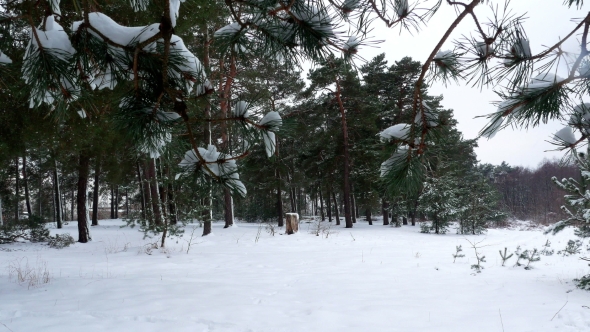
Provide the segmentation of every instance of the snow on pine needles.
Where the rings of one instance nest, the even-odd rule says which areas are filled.
[[[542,234],[542,230],[490,229],[485,236],[457,236],[452,230],[446,235],[421,234],[418,226],[389,227],[358,221],[353,230],[332,226],[329,237],[314,235],[314,222],[300,224],[300,233],[288,236],[279,228],[273,237],[264,225],[239,223],[237,227],[222,229],[223,223],[214,223],[212,236],[200,237],[200,229],[192,230],[196,225],[188,224],[183,238],[169,240],[165,250],[154,246],[155,239],[144,239],[136,229],[120,228],[122,220],[101,220],[99,226],[91,228],[92,241],[58,250],[36,243],[0,244],[0,331],[381,331],[590,331],[590,293],[576,288],[572,280],[589,273],[588,263],[578,259],[587,253],[587,240],[582,244],[581,253],[573,255],[541,255],[540,261],[531,262],[529,271],[516,265],[516,254],[503,265],[499,251],[541,250],[549,243],[555,252],[565,249],[570,239],[575,238],[570,228],[555,236]],[[48,281],[30,286],[14,278],[14,266],[25,267],[24,261],[32,271],[49,271]],[[478,255],[487,257],[480,274],[469,268],[478,261],[469,241],[477,244]],[[52,229],[52,234],[76,233],[75,222],[60,230]],[[465,256],[454,259],[453,255],[461,244]]]

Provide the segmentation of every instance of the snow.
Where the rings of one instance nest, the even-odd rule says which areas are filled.
[[[493,54],[494,50],[493,46],[486,44],[488,43],[482,42],[477,42],[476,46],[477,54],[481,56],[481,57],[485,57],[491,54]]]
[[[170,16],[172,27],[175,27],[176,25],[176,21],[179,15],[180,3],[185,1],[181,0],[169,0],[170,2]]]
[[[256,242],[259,224],[242,224],[224,230],[222,221],[213,224],[214,236],[200,237],[201,229],[197,228],[188,254],[187,249],[194,224],[188,225],[184,236],[177,241],[168,239],[166,249],[146,249],[158,239],[146,239],[135,229],[121,228],[121,220],[102,220],[92,229],[93,241],[58,250],[40,244],[20,243],[0,246],[0,326],[7,331],[180,331],[329,331],[375,331],[450,332],[475,330],[480,332],[515,331],[589,331],[590,327],[589,293],[575,288],[570,280],[590,272],[588,266],[576,256],[542,256],[531,271],[515,266],[515,256],[502,267],[498,251],[507,247],[511,253],[520,245],[522,249],[540,248],[549,238],[555,251],[565,248],[568,240],[574,238],[570,228],[555,236],[545,235],[539,230],[492,229],[484,236],[419,234],[419,226],[388,227],[379,225],[379,217],[371,227],[361,218],[351,230],[332,225],[328,238],[309,233],[315,225],[304,218],[298,234],[272,236],[263,230]],[[50,275],[50,282],[30,287],[9,277],[9,266],[27,265],[43,270],[44,263]],[[466,240],[483,241],[480,251],[488,259],[481,274],[469,269],[476,257]],[[76,237],[76,221],[59,230],[52,229],[52,233],[68,233]],[[459,244],[465,256],[454,263],[452,255]]]
[[[266,153],[269,158],[275,153],[276,146],[276,142],[275,133],[271,131],[264,131],[262,134],[263,136],[265,148]]]
[[[398,17],[399,18],[405,17],[408,15],[409,11],[409,7],[408,0],[400,0],[395,2],[395,10]]]
[[[237,23],[232,23],[225,26],[219,29],[214,33],[214,37],[224,37],[231,36],[235,34],[241,30],[241,26],[240,24],[236,22]]]
[[[238,101],[232,110],[233,115],[237,117],[242,117],[247,118],[249,117],[248,110],[248,103],[244,101]]]
[[[75,52],[75,50],[72,46],[68,36],[61,25],[56,22],[54,16],[51,15],[46,18],[45,31],[35,28],[36,33],[43,48],[53,50],[56,57],[66,60],[70,58]],[[37,39],[31,36],[31,41],[26,51],[25,58],[32,52],[31,46],[38,48]]]
[[[482,133],[481,136],[490,139],[492,139],[500,130],[504,120],[504,116],[497,116],[493,121]],[[500,106],[499,109],[501,108]]]
[[[211,176],[210,171],[214,175],[227,181],[229,185],[237,190],[242,196],[246,195],[247,191],[243,183],[239,179],[238,168],[235,160],[226,160],[222,162],[219,160],[227,159],[231,159],[232,155],[223,154],[217,151],[217,148],[213,145],[208,145],[208,149],[198,148],[199,153],[207,164],[209,171],[203,170],[206,174]],[[200,161],[195,151],[191,149],[185,153],[183,160],[178,165],[185,170],[185,172],[191,171],[200,166]]]
[[[454,57],[454,53],[450,50],[446,50],[444,51],[438,51],[434,58],[432,59],[437,60],[442,60],[442,61],[451,59]]]
[[[279,113],[275,111],[270,111],[272,112],[269,112],[260,120],[259,125],[264,126],[268,126],[269,130],[272,131],[278,131],[280,127],[282,124],[282,119],[279,114]]]
[[[11,64],[12,62],[12,61],[7,55],[0,51],[0,64]]]
[[[159,33],[159,23],[155,23],[147,26],[132,27],[128,27],[120,25],[103,13],[97,12],[93,12],[88,14],[89,21],[92,27],[96,29],[106,37],[115,43],[124,46],[130,46],[136,43],[141,43]],[[72,31],[77,31],[83,21],[75,21],[72,26]],[[153,43],[145,47],[146,50],[152,50],[156,45]],[[88,31],[97,38],[102,39],[101,37],[92,30]]]
[[[513,44],[512,51],[513,54],[520,58],[530,58],[532,55],[529,40],[522,38],[520,38]]]
[[[350,36],[345,44],[344,43],[343,49],[347,51],[353,51],[357,49],[360,43],[360,40],[355,36]]]
[[[554,134],[555,139],[558,141],[563,142],[568,144],[566,145],[571,145],[577,142],[577,140],[573,132],[571,127],[565,127],[560,130]]]
[[[381,142],[386,142],[392,139],[405,139],[409,136],[411,126],[409,124],[401,123],[389,127],[384,130],[378,134],[381,138]]]

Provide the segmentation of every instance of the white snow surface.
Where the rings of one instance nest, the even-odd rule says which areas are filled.
[[[276,140],[275,133],[271,131],[266,131],[262,133],[262,134],[264,141],[265,149],[266,153],[269,158],[275,153],[276,147]]]
[[[401,123],[389,127],[384,130],[378,134],[383,142],[386,142],[392,139],[406,139],[408,136],[410,132],[411,127],[409,124]]]
[[[389,227],[379,225],[379,218],[372,227],[360,219],[351,230],[333,224],[328,238],[308,233],[314,226],[304,218],[298,234],[272,236],[263,231],[256,243],[259,224],[241,224],[224,230],[221,222],[213,224],[214,236],[200,237],[201,230],[196,223],[188,225],[184,236],[177,241],[168,239],[166,250],[154,249],[149,256],[145,248],[157,239],[145,239],[137,229],[123,228],[121,220],[102,220],[92,230],[93,240],[86,244],[77,243],[62,250],[51,249],[40,243],[0,244],[0,327],[6,331],[42,331],[47,332],[78,331],[216,331],[220,332],[263,331],[373,331],[452,332],[463,331],[494,332],[502,331],[569,332],[590,330],[589,292],[576,289],[571,280],[590,272],[587,263],[577,257],[542,256],[531,271],[514,266],[514,256],[502,267],[498,251],[507,247],[509,252],[520,245],[523,249],[540,248],[548,238],[556,251],[565,248],[568,239],[575,238],[570,228],[556,236],[544,235],[540,230],[492,229],[484,236],[420,234],[418,226]],[[32,268],[46,268],[50,275],[49,283],[29,287],[9,276],[10,266],[24,268],[27,263]],[[477,275],[469,268],[476,258],[465,239],[483,241],[480,252],[487,257],[483,272]],[[76,222],[71,222],[62,229],[51,229],[52,233],[77,235]],[[466,256],[453,263],[452,255],[459,244]],[[193,227],[197,227],[188,255],[187,247]]]
[[[577,140],[575,136],[571,127],[565,127],[555,133],[554,136],[557,141],[562,141],[566,143],[569,145],[573,144],[577,142]]]
[[[159,31],[159,23],[155,23],[147,26],[132,27],[128,27],[120,25],[103,13],[97,12],[93,12],[88,14],[90,25],[99,31],[106,37],[115,43],[123,46],[127,46],[136,43],[141,43],[157,34]],[[80,25],[84,21],[75,21],[72,26],[72,31],[77,31]],[[154,48],[155,44],[153,43],[145,47],[146,50]],[[88,31],[100,39],[101,37],[92,30]]]

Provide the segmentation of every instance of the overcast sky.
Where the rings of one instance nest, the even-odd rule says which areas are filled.
[[[505,161],[512,165],[535,167],[545,158],[561,157],[563,152],[544,152],[556,148],[547,142],[555,132],[564,126],[558,121],[527,130],[507,128],[490,140],[480,139],[476,152],[480,161],[486,163],[498,164]],[[372,33],[376,39],[386,39],[378,48],[364,47],[358,53],[368,61],[379,53],[385,53],[390,64],[408,55],[417,60],[424,62],[450,24],[456,17],[455,11],[444,2],[439,11],[421,32],[413,36],[404,31],[399,35],[399,29],[387,29],[381,22],[375,21],[375,29]],[[586,8],[580,10],[570,9],[562,5],[562,0],[517,0],[511,6],[515,13],[528,13],[524,26],[529,38],[533,54],[543,50],[542,45],[552,45],[571,31],[576,25],[570,19],[584,17]],[[449,86],[435,85],[430,88],[430,94],[437,95],[444,94],[443,106],[454,110],[455,116],[459,123],[458,127],[467,139],[476,137],[478,133],[487,123],[487,119],[474,117],[494,112],[497,108],[490,103],[499,99],[491,89],[481,91],[477,88],[462,86]],[[451,40],[473,32],[475,26],[466,18],[453,34]],[[481,6],[475,10],[484,18],[489,17],[490,11],[488,6]],[[577,52],[575,40],[565,45],[565,51]],[[452,49],[452,43],[448,42],[442,49]],[[493,1],[498,4],[503,1]]]

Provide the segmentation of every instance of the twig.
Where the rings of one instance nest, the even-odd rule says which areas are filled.
[[[566,301],[566,302],[555,314],[550,321],[552,321],[561,310],[567,305],[568,301]]]
[[[502,331],[504,332],[504,329],[503,322],[500,309],[499,308],[499,313],[502,327]]]
[[[9,328],[3,323],[0,322],[1,326],[2,325],[7,329],[12,332],[15,332]]]

